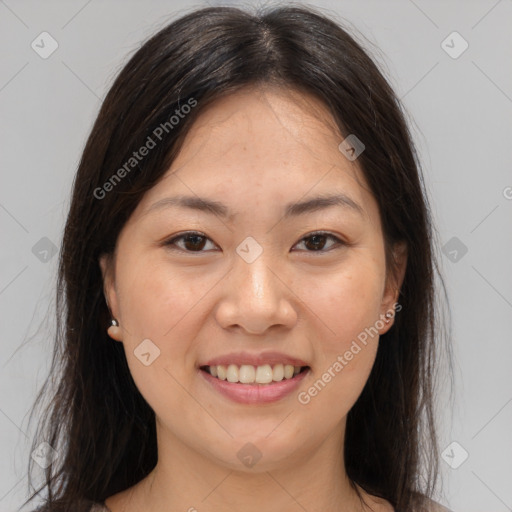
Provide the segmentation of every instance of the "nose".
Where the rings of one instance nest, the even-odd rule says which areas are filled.
[[[283,328],[292,328],[297,321],[297,312],[293,305],[295,296],[276,270],[272,268],[272,263],[262,255],[253,262],[248,263],[241,258],[236,258],[232,269],[226,277],[227,281],[223,288],[224,292],[216,311],[216,317],[219,324],[225,329],[240,329],[250,334],[261,335],[272,329]]]

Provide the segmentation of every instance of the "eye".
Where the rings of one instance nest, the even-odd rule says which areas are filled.
[[[191,231],[180,235],[169,240],[164,243],[165,246],[171,246],[173,250],[176,245],[177,250],[181,250],[187,252],[206,252],[202,250],[210,239],[203,234],[203,233]],[[178,242],[184,242],[180,246]]]
[[[327,252],[332,249],[333,246],[339,246],[346,245],[343,241],[334,235],[329,233],[323,232],[316,232],[308,235],[301,240],[297,245],[304,243],[307,248],[313,250],[307,250],[307,252]],[[335,244],[331,244],[331,248],[325,250],[326,240],[328,239],[333,240]]]
[[[185,252],[205,252],[204,248],[210,241],[215,248],[215,245],[204,233],[191,231],[182,234],[164,242],[164,246],[171,246],[171,249],[181,250]],[[316,232],[310,234],[302,239],[296,246],[302,243],[305,244],[306,252],[329,252],[333,247],[347,245],[340,239],[332,234],[324,232]],[[327,239],[332,241],[330,248],[325,249]]]

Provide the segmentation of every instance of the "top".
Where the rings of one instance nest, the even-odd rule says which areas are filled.
[[[96,503],[92,505],[89,512],[111,512],[109,508],[103,503]]]
[[[89,512],[111,512],[111,510],[103,503],[98,502],[93,504]],[[451,512],[450,510],[446,508],[435,502],[433,502],[434,508],[432,512]],[[397,510],[395,510],[395,512],[400,512]]]
[[[90,512],[111,512],[109,508],[103,503],[96,503],[91,507]],[[394,511],[397,512],[399,511]]]

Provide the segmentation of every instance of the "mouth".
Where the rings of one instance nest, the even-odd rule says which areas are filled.
[[[209,390],[213,391],[216,395],[226,398],[230,401],[250,406],[264,406],[281,401],[292,395],[311,372],[311,368],[307,366],[299,366],[278,363],[272,365],[268,364],[256,365],[249,364],[205,365],[199,367],[198,372],[203,378]]]
[[[289,364],[283,364],[279,363],[274,365],[266,364],[257,366],[249,364],[209,365],[200,366],[200,370],[208,374],[217,380],[250,385],[271,385],[281,381],[294,379],[298,375],[306,372],[311,368],[308,366],[296,366]]]

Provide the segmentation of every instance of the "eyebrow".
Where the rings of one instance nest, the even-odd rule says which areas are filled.
[[[334,195],[322,195],[300,202],[289,203],[285,207],[284,218],[294,217],[335,206],[341,207],[364,216],[364,210],[360,205],[348,196],[342,193]],[[237,214],[232,214],[227,206],[221,202],[196,196],[192,196],[178,195],[179,196],[167,197],[157,201],[147,208],[144,215],[154,211],[169,207],[176,206],[219,216],[223,218],[233,218]]]

